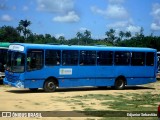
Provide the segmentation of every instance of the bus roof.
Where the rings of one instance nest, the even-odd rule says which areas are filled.
[[[19,43],[15,43],[10,45],[17,45],[24,46],[24,48],[33,49],[53,49],[60,50],[58,49],[65,50],[100,50],[115,51],[139,51],[146,52],[144,51],[148,52],[146,51],[150,52],[148,51],[153,52],[157,52],[157,50],[152,48],[148,48],[136,47],[124,47],[108,46],[89,46],[73,45],[56,45],[40,44],[31,44]]]
[[[0,42],[0,47],[9,47],[10,43],[8,42]]]

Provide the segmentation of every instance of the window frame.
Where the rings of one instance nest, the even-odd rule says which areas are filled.
[[[131,52],[130,51],[116,51],[114,52],[114,64],[115,66],[129,66],[131,62],[130,58],[131,59]],[[118,58],[118,55],[120,55],[120,57]],[[124,58],[121,56],[124,55]],[[124,59],[126,62],[124,62]],[[119,53],[117,54],[117,53]],[[122,54],[122,53],[124,53]],[[127,54],[129,54],[127,55]],[[125,54],[124,54],[125,53]]]
[[[77,50],[62,50],[62,66],[78,66],[79,58],[79,51]]]
[[[45,52],[45,66],[60,66],[61,62],[61,50],[58,50],[54,49],[56,50],[50,49],[46,49]],[[50,54],[46,52],[50,52],[48,51],[55,51],[57,55],[56,57],[51,57],[47,58],[48,56],[46,55]],[[56,64],[50,63],[50,64],[46,62],[48,61],[52,60],[50,61],[55,60],[54,63]],[[46,59],[50,59],[51,60],[46,60]],[[58,57],[59,57],[59,58],[58,59]]]
[[[145,66],[146,65],[146,55],[145,52],[137,51],[135,52],[135,51],[133,51],[131,52],[131,66]],[[136,56],[139,56],[133,59],[133,54],[137,54]],[[140,55],[138,55],[138,54],[143,54],[143,56],[141,56],[141,58],[139,58]],[[140,61],[142,59],[143,61]],[[139,62],[136,61],[139,60]],[[140,64],[140,62],[142,63]],[[134,60],[134,63],[133,60]],[[135,55],[134,55],[135,56]],[[136,64],[135,64],[136,63]]]
[[[146,66],[154,66],[155,62],[154,64],[155,58],[155,53],[154,52],[147,52],[146,54]],[[147,56],[148,58],[147,54],[151,54],[152,53],[153,56],[148,56],[150,57],[148,59]],[[152,57],[154,59],[151,60],[150,58]],[[152,61],[147,61],[150,60]],[[150,62],[149,64],[147,63]]]
[[[44,66],[44,50],[42,49],[28,49],[27,52],[26,58],[27,56],[26,60],[27,59],[26,61],[27,63],[26,62],[27,66],[26,67],[28,68],[26,68],[28,72],[42,69]],[[34,55],[30,56],[29,57],[32,57],[30,58],[28,58],[28,55],[28,53],[32,53],[30,54],[35,53],[33,54],[38,53],[41,53],[41,56],[39,56],[40,58],[40,64],[41,62],[40,67],[37,67],[38,65],[36,65],[37,63],[39,62],[36,62],[37,59],[34,60],[33,57],[32,56]],[[30,62],[34,62],[35,61],[35,62],[36,64],[35,65],[33,65],[34,64],[34,63],[32,63]],[[37,66],[32,68],[31,66],[33,66],[31,65],[35,66]],[[28,65],[29,62],[30,65]],[[38,58],[37,55],[36,57]]]
[[[97,64],[98,66],[112,66],[113,65],[113,61],[114,59],[113,60],[114,52],[113,51],[97,51]],[[107,57],[111,55],[111,57]],[[106,57],[105,57],[106,54]],[[102,53],[100,54],[100,53]],[[107,53],[105,54],[105,53]],[[102,55],[100,56],[100,55]],[[102,57],[103,56],[103,57]]]
[[[97,64],[97,51],[95,50],[80,50],[79,53],[79,65],[82,66],[96,66]],[[93,62],[94,63],[90,63],[89,65],[89,61]],[[93,56],[90,54],[95,54]],[[83,55],[84,54],[86,55]]]

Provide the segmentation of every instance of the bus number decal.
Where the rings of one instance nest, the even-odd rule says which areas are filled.
[[[60,68],[59,73],[61,75],[72,75],[72,69],[70,68]]]

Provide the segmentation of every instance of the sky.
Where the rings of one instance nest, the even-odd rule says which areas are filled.
[[[20,20],[27,20],[31,21],[31,25],[28,28],[35,34],[50,34],[56,37],[63,36],[67,39],[76,37],[77,32],[83,32],[87,30],[91,31],[91,38],[98,39],[105,38],[105,32],[112,28],[116,30],[116,34],[118,35],[119,31],[130,31],[134,37],[136,32],[140,31],[141,27],[143,27],[145,36],[150,35],[153,33],[153,35],[160,36],[160,0],[0,0],[0,27],[5,26],[3,25],[17,27]]]

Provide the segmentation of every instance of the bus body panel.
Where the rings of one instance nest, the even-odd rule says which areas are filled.
[[[153,77],[149,78],[128,78],[127,81],[127,85],[143,85],[144,84],[156,82],[156,78],[151,78]]]
[[[115,68],[114,66],[114,71],[113,76],[117,76],[117,77],[121,75],[123,76],[132,78],[133,77],[137,78],[140,77],[140,78],[143,77],[155,77],[155,74],[154,69],[156,68],[152,67],[150,67],[144,66],[146,67],[142,66],[138,67],[138,70],[136,66],[116,66]]]
[[[64,86],[71,87],[80,86],[84,86],[86,83],[86,86],[94,86],[95,80],[96,79],[91,76],[92,72],[90,67],[87,72],[86,69],[88,68],[75,67],[71,67],[73,68],[68,68],[73,72],[71,73],[68,74],[68,73],[59,75],[60,80],[59,85],[61,87],[66,87]],[[60,68],[63,72],[63,69],[64,69],[64,72],[66,68],[66,71],[68,67],[64,67],[64,68]],[[94,72],[93,73],[94,75]],[[87,74],[89,75],[86,75]]]
[[[24,88],[43,88],[44,80],[45,79],[41,79],[40,78],[36,79],[26,79],[24,83]]]
[[[133,85],[144,84],[154,82],[156,82],[156,80],[154,76],[154,73],[147,71],[147,67],[145,70],[145,71],[141,69],[137,70],[135,66],[135,71],[132,67],[129,69],[126,68],[128,67],[120,67],[120,66],[114,69],[110,69],[111,67],[104,69],[104,67],[102,68],[103,70],[103,72],[98,72],[100,68],[97,69],[97,73],[96,71],[95,73],[96,65],[95,68],[89,69],[84,70],[84,67],[81,67],[81,66],[74,69],[72,66],[72,69],[73,75],[59,75],[59,69],[62,69],[62,66],[61,68],[57,67],[48,69],[46,74],[45,72],[44,74],[43,70],[33,71],[25,73],[25,79],[23,83],[24,88],[43,88],[44,83],[47,78],[50,77],[54,77],[58,79],[59,83],[59,87],[67,87],[86,86],[114,86],[115,78],[117,78],[113,76],[125,76],[127,80],[127,85]],[[18,82],[19,82],[18,79],[19,79],[23,80],[19,76],[19,74],[13,73],[15,74],[9,73],[12,75],[7,75],[10,74],[6,72],[6,76],[8,79],[12,78],[12,83],[14,84],[8,83],[15,87],[21,87]],[[85,71],[81,73],[83,74],[75,74],[73,73],[78,73],[78,71]],[[121,69],[125,69],[125,72],[122,72]],[[63,69],[69,68],[67,67],[63,67]],[[87,74],[90,73],[90,78]],[[94,75],[91,74],[93,74],[97,77],[91,77]],[[142,78],[142,75],[147,76]],[[5,84],[7,83],[5,82],[4,82]]]
[[[127,85],[145,84],[148,83],[155,82],[155,73],[150,71],[154,71],[154,67],[146,67],[145,69],[142,67],[137,70],[136,67],[129,67],[123,66],[113,67],[105,67],[99,68],[96,66],[92,67],[88,67],[88,68],[83,66],[75,67],[70,68],[65,66],[66,67],[46,67],[43,69],[47,69],[45,73],[42,70],[40,73],[40,70],[38,71],[27,72],[26,75],[26,81],[28,84],[24,85],[31,88],[33,88],[37,85],[39,87],[42,88],[45,80],[50,77],[54,77],[58,79],[59,83],[59,87],[66,87],[85,86],[114,86],[115,79],[119,77],[119,76],[123,76],[126,77],[127,81]],[[72,69],[72,75],[60,75],[60,69]],[[122,71],[123,68],[126,71]],[[142,76],[146,76],[144,77],[142,79]],[[36,85],[31,85],[33,84],[37,84]],[[101,72],[98,71],[102,70],[101,71]],[[95,77],[92,76],[94,75]],[[36,79],[35,77],[36,75]]]

